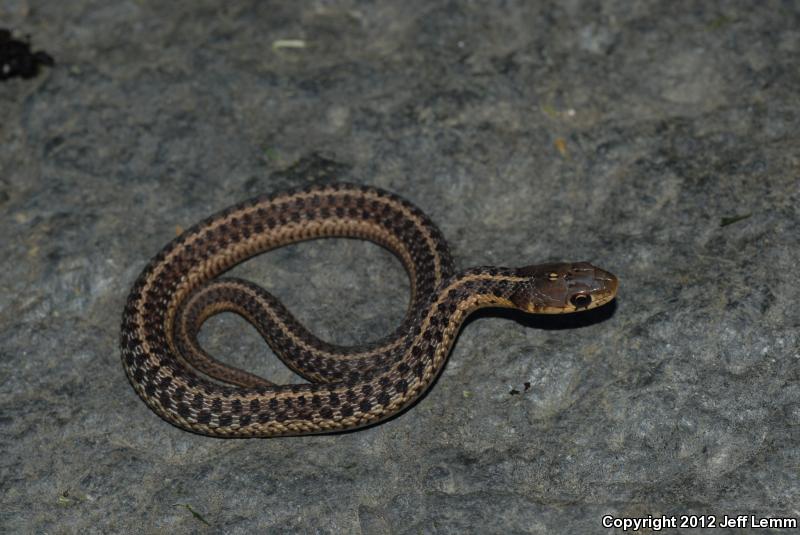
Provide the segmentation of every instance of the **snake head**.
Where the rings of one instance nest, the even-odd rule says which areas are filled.
[[[576,263],[552,263],[528,266],[517,270],[518,275],[528,278],[511,296],[511,302],[518,308],[529,313],[557,314],[568,313],[592,309],[610,302],[616,296],[618,281],[614,275],[587,262]]]

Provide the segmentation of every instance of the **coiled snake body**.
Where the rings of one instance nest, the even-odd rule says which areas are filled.
[[[123,366],[135,390],[153,411],[174,425],[194,432],[221,437],[261,437],[320,433],[350,429],[381,421],[403,410],[428,389],[441,370],[460,326],[470,312],[483,307],[510,307],[533,313],[565,313],[593,308],[609,302],[616,295],[617,281],[613,275],[587,263],[558,263],[518,268],[478,267],[455,273],[445,240],[434,224],[415,206],[395,195],[372,187],[343,184],[332,184],[255,198],[222,211],[191,228],[167,245],[145,268],[130,292],[122,318],[121,347]],[[304,328],[273,296],[254,284],[237,279],[215,278],[227,269],[259,253],[291,243],[321,237],[357,237],[385,246],[401,260],[411,279],[412,296],[405,319],[392,334],[379,341],[356,347],[340,347],[321,341]],[[219,361],[202,351],[196,336],[206,318],[223,311],[235,312],[254,325],[281,360],[311,383],[279,385]]]

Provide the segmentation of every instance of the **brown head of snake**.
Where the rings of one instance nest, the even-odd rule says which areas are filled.
[[[420,210],[402,198],[376,188],[346,184],[328,184],[252,199],[229,208],[192,227],[166,246],[144,269],[129,294],[122,321],[121,346],[123,366],[134,389],[153,411],[180,428],[218,437],[263,437],[321,433],[353,429],[385,420],[407,408],[428,389],[441,371],[460,327],[470,312],[483,307],[508,307],[534,314],[559,314],[587,310],[607,304],[617,293],[617,280],[613,275],[586,262],[541,264],[519,268],[481,267],[455,272],[446,242],[438,229]],[[369,240],[387,248],[399,258],[410,277],[412,293],[406,316],[395,331],[382,339],[352,347],[334,346],[315,337],[272,295],[252,282],[218,276],[233,266],[257,254],[295,242],[322,237],[353,237]],[[216,359],[201,349],[196,336],[206,318],[223,311],[237,313],[255,326],[279,358],[309,382],[281,386]]]
[[[607,303],[616,295],[617,281],[615,276],[586,262],[575,263],[551,263],[535,265],[519,269],[517,273],[528,277],[528,281],[521,284],[519,289],[510,297],[515,307],[525,312],[536,314],[559,314],[576,312],[593,308]]]

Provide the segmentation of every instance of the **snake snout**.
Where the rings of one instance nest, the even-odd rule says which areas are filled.
[[[588,289],[586,293],[591,294],[591,299],[592,307],[600,306],[607,303],[613,299],[616,295],[618,287],[618,280],[616,276],[607,271],[592,265],[587,262],[582,262],[581,265],[584,276],[581,282]],[[578,308],[582,308],[580,304],[575,303],[576,295],[571,298],[572,304]]]

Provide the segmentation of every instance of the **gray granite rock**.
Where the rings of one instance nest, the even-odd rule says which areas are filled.
[[[212,2],[0,0],[0,21],[55,57],[56,65],[36,78],[0,83],[0,445],[0,531],[10,533],[604,533],[600,518],[691,514],[800,517],[800,291],[797,280],[800,257],[800,135],[800,9],[793,2],[748,3],[590,2]],[[182,432],[151,413],[130,388],[118,359],[119,318],[128,289],[149,258],[181,229],[246,196],[312,182],[322,170],[332,177],[379,185],[412,199],[442,227],[460,267],[485,264],[520,265],[554,259],[589,260],[618,274],[622,285],[615,308],[592,318],[553,322],[485,312],[465,326],[440,381],[412,410],[382,425],[343,435],[267,440],[219,440]],[[389,332],[402,316],[409,285],[398,261],[375,246],[347,239],[295,245],[249,261],[235,271],[273,291],[321,337],[351,344]],[[205,327],[202,340],[211,353],[280,381],[293,380],[251,328],[237,317],[219,316]]]

